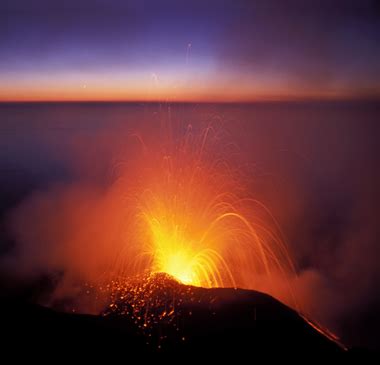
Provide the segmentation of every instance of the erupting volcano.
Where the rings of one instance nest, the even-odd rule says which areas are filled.
[[[129,164],[117,183],[123,191],[127,215],[124,234],[125,246],[118,252],[112,273],[118,279],[148,273],[167,273],[182,283],[209,288],[214,287],[228,287],[252,288],[262,287],[259,282],[265,280],[268,286],[277,284],[270,283],[272,274],[283,277],[282,285],[290,290],[285,276],[296,273],[280,230],[269,210],[249,193],[249,181],[238,164],[239,148],[230,142],[220,123],[210,122],[204,127],[194,128],[191,124],[164,122],[154,141],[146,141],[143,135],[135,133],[131,136],[139,142],[136,153],[137,159],[133,165]]]
[[[196,354],[198,359],[230,355],[245,361],[253,359],[256,351],[268,353],[309,351],[307,358],[320,351],[345,353],[333,330],[350,349],[380,349],[377,333],[380,325],[378,212],[379,120],[380,91],[379,6],[375,0],[300,1],[296,0],[198,0],[186,1],[164,0],[2,0],[0,6],[0,322],[7,341],[2,347],[56,347],[59,354],[89,339],[88,355],[104,347],[107,354],[120,353],[123,360],[141,359],[142,353]]]
[[[131,138],[138,140],[135,163],[120,164],[121,177],[115,180],[125,199],[126,223],[123,230],[124,243],[116,253],[115,262],[103,278],[101,287],[94,286],[95,292],[106,297],[107,308],[101,312],[104,317],[129,319],[147,337],[146,344],[160,347],[165,343],[169,343],[169,348],[193,335],[194,328],[191,322],[200,320],[192,318],[193,312],[220,317],[220,308],[226,318],[224,305],[235,305],[246,295],[239,291],[234,294],[230,289],[218,292],[210,288],[235,288],[260,289],[267,292],[286,291],[292,306],[299,309],[287,278],[296,273],[279,227],[267,208],[248,193],[248,181],[239,165],[235,165],[239,152],[237,146],[228,142],[226,133],[220,125],[212,122],[197,130],[190,125],[163,123],[156,141],[147,141],[141,133],[132,133]],[[261,306],[268,301],[264,294],[252,292],[253,318],[268,318],[267,308]],[[333,342],[337,339],[310,322],[318,332],[324,333],[316,342],[320,346],[340,350]],[[283,318],[297,320],[302,326],[307,324],[296,312],[288,312]],[[313,348],[315,342],[306,343]]]
[[[72,247],[73,251],[51,251],[47,262],[54,256],[58,263],[66,263],[58,253],[68,253],[68,268],[52,291],[42,303],[60,312],[95,314],[102,334],[122,330],[122,336],[142,347],[139,351],[212,351],[221,344],[227,349],[248,350],[250,341],[258,343],[258,348],[278,347],[295,350],[301,344],[312,351],[320,348],[337,352],[342,351],[336,337],[305,317],[292,289],[292,281],[298,276],[279,225],[266,206],[255,198],[251,183],[252,173],[251,168],[237,144],[233,143],[227,130],[218,118],[193,125],[179,121],[172,121],[169,114],[157,130],[142,130],[127,133],[129,154],[121,154],[120,160],[113,163],[113,178],[107,186],[105,203],[101,204],[93,220],[91,209],[83,210],[90,199],[79,201],[75,208],[79,213],[74,222],[73,236],[65,240],[63,245],[56,247],[66,249]],[[206,336],[210,346],[204,350],[201,337]],[[90,217],[85,225],[79,224],[86,212]],[[288,308],[267,294],[282,300],[294,309]],[[47,274],[51,276],[60,265],[56,264]],[[76,258],[78,253],[83,254],[84,262]],[[63,195],[63,207],[69,199]],[[96,227],[96,222],[103,222],[101,227]],[[105,235],[98,239],[94,233]]]

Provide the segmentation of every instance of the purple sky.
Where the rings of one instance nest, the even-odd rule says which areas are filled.
[[[363,0],[279,1],[229,0],[194,1],[116,0],[68,0],[64,1],[46,0],[1,0],[0,8],[0,100],[220,100],[243,101],[263,99],[326,98],[371,98],[380,96],[380,47],[380,8],[377,1]]]

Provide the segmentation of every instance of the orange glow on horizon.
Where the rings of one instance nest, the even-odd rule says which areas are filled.
[[[148,102],[166,101],[171,102],[247,102],[262,101],[323,100],[350,99],[366,95],[355,95],[345,90],[332,90],[308,88],[297,86],[282,85],[271,83],[248,81],[242,82],[235,80],[230,82],[220,79],[205,83],[200,80],[189,82],[174,82],[158,83],[157,75],[153,74],[149,80],[117,81],[113,80],[104,82],[95,79],[62,81],[46,81],[31,80],[13,83],[9,81],[0,86],[0,102],[103,102],[131,102],[135,101]]]

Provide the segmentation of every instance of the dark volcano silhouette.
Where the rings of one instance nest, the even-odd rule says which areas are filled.
[[[72,350],[92,353],[100,349],[131,356],[163,354],[178,354],[222,356],[229,355],[244,359],[255,353],[298,354],[303,351],[312,354],[326,353],[345,354],[344,348],[317,330],[295,311],[268,295],[259,292],[248,290],[219,288],[207,289],[183,285],[162,274],[139,284],[132,290],[128,288],[118,292],[113,303],[99,316],[62,313],[40,306],[18,301],[2,300],[0,311],[2,331],[6,335],[2,341],[3,345],[12,344],[35,346],[40,349],[47,348],[66,352]]]

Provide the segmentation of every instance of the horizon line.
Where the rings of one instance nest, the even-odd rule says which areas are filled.
[[[96,104],[94,103],[102,104],[135,104],[139,103],[144,104],[212,104],[247,104],[270,103],[288,103],[329,102],[333,103],[338,102],[380,102],[380,96],[373,96],[369,97],[316,97],[272,98],[263,98],[239,100],[210,100],[208,99],[204,100],[198,99],[190,100],[186,99],[182,100],[164,100],[154,99],[150,100],[142,99],[64,99],[20,99],[0,100],[0,104],[62,104],[66,103],[77,104]]]

